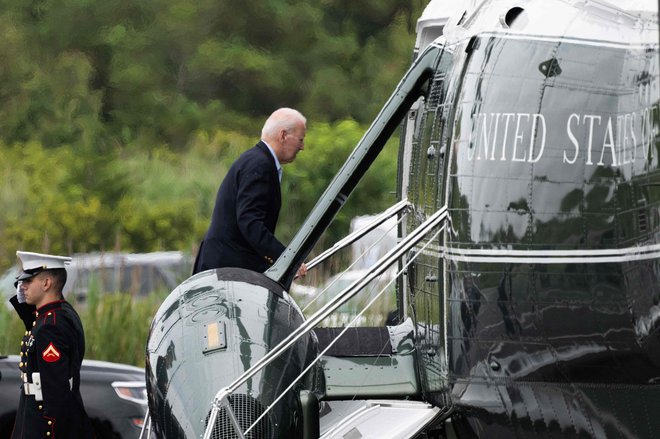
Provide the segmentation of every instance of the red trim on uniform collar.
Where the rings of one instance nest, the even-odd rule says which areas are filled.
[[[59,301],[54,301],[49,303],[42,306],[36,310],[40,315],[44,313],[52,310],[61,308],[61,305],[67,301],[64,300],[57,300]]]

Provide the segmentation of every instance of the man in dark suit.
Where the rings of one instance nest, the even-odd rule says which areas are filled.
[[[304,139],[306,131],[306,119],[300,112],[289,108],[280,108],[271,114],[263,126],[261,140],[257,145],[245,152],[233,163],[219,188],[210,225],[202,242],[195,263],[193,274],[210,269],[225,267],[238,267],[260,272],[266,271],[286,248],[274,236],[281,205],[280,181],[281,177],[281,165],[293,162],[298,152],[304,149]],[[297,273],[304,276],[307,272],[304,263]]]
[[[16,279],[17,294],[10,300],[27,329],[21,343],[21,359],[19,366],[23,382],[12,439],[48,438],[69,438],[90,439],[94,436],[91,423],[86,413],[80,393],[80,369],[85,350],[84,331],[78,314],[61,295],[67,277],[65,266],[72,258],[20,251],[16,253],[22,263],[22,272]]]

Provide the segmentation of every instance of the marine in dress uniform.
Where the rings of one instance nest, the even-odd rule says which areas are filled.
[[[192,274],[210,269],[224,267],[237,267],[259,272],[267,270],[286,248],[275,238],[274,234],[281,206],[280,180],[281,172],[281,165],[294,161],[297,153],[304,149],[304,140],[306,129],[306,120],[297,110],[282,108],[273,113],[266,122],[262,131],[262,140],[252,148],[245,152],[233,163],[219,188],[210,225],[200,247]]]
[[[80,383],[80,370],[85,348],[83,327],[76,311],[62,298],[61,290],[66,280],[65,264],[72,258],[19,251],[16,255],[22,260],[23,270],[17,279],[18,294],[10,299],[26,329],[21,345],[21,357],[19,365],[23,382],[12,439],[50,438],[63,439],[85,439],[94,437],[91,424],[85,411],[79,389]]]

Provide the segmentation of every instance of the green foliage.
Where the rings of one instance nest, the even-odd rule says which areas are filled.
[[[173,249],[192,251],[203,236],[211,216],[217,189],[232,162],[258,140],[257,136],[217,130],[212,134],[199,130],[191,140],[186,153],[176,153],[164,147],[145,151],[136,147],[118,154],[116,160],[103,164],[77,156],[70,145],[47,149],[35,141],[4,148],[5,159],[0,170],[0,177],[4,183],[0,190],[0,266],[7,267],[14,263],[16,248],[66,254],[91,251],[117,249],[142,252]],[[278,225],[277,236],[284,242],[289,242],[333,177],[359,141],[366,128],[351,120],[334,123],[310,123],[305,149],[294,163],[286,166],[282,183],[284,208]],[[396,174],[396,141],[391,141],[376,160],[322,239],[319,248],[325,248],[345,234],[353,216],[378,212],[393,204]]]
[[[81,158],[76,156],[72,148],[66,146],[47,149],[35,141],[4,148],[4,166],[0,170],[0,176],[6,183],[0,192],[0,237],[0,252],[5,267],[14,262],[14,251],[21,248],[67,253],[111,246],[115,234],[107,232],[116,229],[116,218],[109,206],[103,203],[102,193],[96,193],[74,178],[76,167],[81,166]]]
[[[7,308],[4,302],[0,307],[0,355],[20,355],[20,343],[25,330],[25,328],[22,322],[14,311]]]
[[[138,143],[145,147],[165,144],[178,150],[185,147],[192,132],[218,125],[229,129],[241,115],[261,118],[280,106],[298,107],[315,120],[333,121],[348,118],[367,123],[376,113],[408,65],[413,43],[414,20],[421,13],[423,1],[367,0],[361,2],[304,0],[248,2],[233,0],[210,1],[164,0],[91,2],[82,0],[32,1],[3,0],[0,31],[3,90],[0,123],[2,135],[8,142],[38,140],[45,146],[73,143],[90,146]]]
[[[3,84],[0,107],[0,269],[14,264],[17,249],[69,254],[90,251],[193,250],[206,229],[220,181],[235,157],[255,143],[265,117],[277,106],[294,106],[309,117],[307,148],[295,164],[285,167],[284,200],[287,206],[276,231],[282,242],[288,242],[387,98],[410,62],[414,23],[425,3],[420,0],[367,0],[357,3],[341,0],[196,1],[170,0],[109,0],[105,3],[86,0],[0,0],[0,79]],[[321,247],[334,241],[346,231],[351,216],[379,211],[393,202],[396,146],[390,144],[376,162],[323,239]]]
[[[143,367],[146,342],[152,319],[166,293],[160,292],[151,295],[147,298],[136,300],[130,294],[119,293],[90,296],[88,307],[78,307],[86,336],[86,358],[124,363]]]
[[[85,331],[86,345],[85,358],[131,364],[142,367],[144,366],[145,345],[152,318],[166,294],[165,292],[156,292],[146,298],[136,299],[125,293],[100,294],[91,285],[87,303],[74,305],[80,316]],[[3,304],[0,308],[0,355],[20,355],[20,343],[25,327],[14,311],[9,309]]]

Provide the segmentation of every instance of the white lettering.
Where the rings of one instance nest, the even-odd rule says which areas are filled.
[[[596,118],[600,126],[601,117],[594,115],[585,115],[583,118],[583,122],[588,119],[590,124],[589,129],[588,145],[587,152],[587,158],[586,165],[592,165],[593,163],[591,157],[593,142],[593,123]]]
[[[487,124],[487,115],[484,113],[480,113],[479,116],[483,116],[483,121],[482,128],[481,132],[483,137],[483,144],[484,152],[486,159],[488,156],[488,152],[490,147],[489,144],[490,144],[488,136],[489,134],[489,130]],[[477,160],[481,160],[480,148],[477,152]],[[493,113],[491,113],[491,118],[492,120]]]
[[[503,140],[502,141],[502,155],[500,159],[502,161],[506,160],[506,142],[508,135],[509,122],[511,118],[511,117],[515,116],[515,113],[503,113],[502,116],[506,117],[506,122]]]
[[[541,158],[543,154],[545,146],[546,138],[546,124],[544,116],[541,114],[533,114],[533,120],[530,140],[529,147],[529,162],[534,163],[538,162]],[[542,131],[541,144],[536,158],[533,157],[533,152],[534,140],[538,137],[537,124],[538,119],[542,122]]]
[[[630,116],[630,132],[632,140],[632,144],[631,163],[636,161],[637,157],[637,139],[635,133],[635,129],[636,115],[637,114],[633,113]]]
[[[614,140],[612,124],[612,119],[608,117],[608,122],[600,158],[600,160],[598,163],[599,167],[604,165],[603,159],[606,149],[610,149],[612,157],[612,166],[617,166],[615,145]]]
[[[567,155],[565,150],[563,153],[563,162],[565,163],[574,164],[578,158],[579,152],[579,144],[576,137],[571,130],[571,120],[576,119],[579,126],[579,114],[574,113],[569,116],[567,123],[567,133],[570,139],[574,146],[575,150],[575,154],[572,159],[568,159]]]
[[[616,141],[615,146],[616,156],[619,163],[621,163],[623,159],[624,139],[624,134],[625,136],[623,125],[623,116],[619,115],[616,119],[617,119],[616,130]]]
[[[494,116],[495,120],[495,123],[493,137],[492,136],[493,142],[493,148],[492,148],[490,160],[495,160],[495,153],[498,130],[499,122],[499,115],[496,113],[490,113]]]
[[[521,118],[525,116],[528,120],[531,115],[524,113],[517,113],[517,119],[515,132],[514,136],[512,156],[512,161],[518,162],[522,162],[526,161],[526,155],[524,152],[522,158],[516,157],[518,143],[519,139],[522,143],[523,135],[520,131],[520,126]]]
[[[630,137],[632,134],[632,118],[635,114],[626,114],[623,116],[622,129],[622,135],[621,156],[619,162],[622,165],[629,164],[633,162],[634,158],[634,149],[630,143]]]
[[[467,160],[501,161],[537,163],[543,159],[547,141],[554,142],[553,148],[564,145],[561,162],[570,165],[576,164],[580,159],[583,164],[589,166],[607,166],[616,167],[627,166],[624,170],[626,176],[633,175],[645,168],[645,164],[637,162],[654,160],[655,150],[654,140],[660,132],[660,125],[657,120],[660,109],[657,104],[626,113],[612,114],[590,114],[570,113],[565,122],[565,130],[558,132],[547,126],[545,114],[535,113],[478,113],[471,116],[474,123],[469,134]],[[554,115],[549,121],[557,120]]]
[[[650,108],[644,108],[642,115],[642,125],[641,129],[642,141],[642,146],[645,159],[648,159],[648,155],[652,139],[651,111]]]

